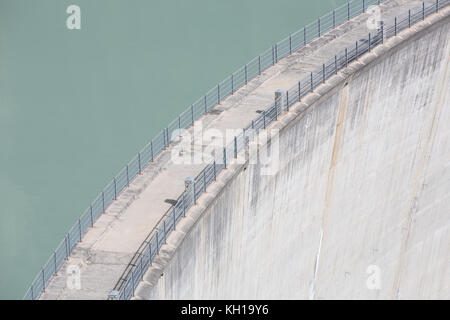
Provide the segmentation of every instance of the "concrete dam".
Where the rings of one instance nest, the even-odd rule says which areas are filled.
[[[268,105],[274,102],[274,93],[278,90],[277,100],[288,107],[266,127],[264,111],[264,130],[275,132],[253,154],[246,147],[235,153],[216,176],[216,161],[214,161],[214,179],[196,199],[195,182],[193,204],[180,218],[174,213],[173,231],[153,250],[149,240],[176,199],[188,188],[185,178],[198,176],[206,166],[202,163],[181,164],[174,161],[173,155],[181,143],[174,138],[163,152],[138,175],[85,233],[64,262],[51,279],[43,281],[42,299],[100,299],[119,298],[120,292],[128,290],[134,299],[450,299],[450,7],[446,1],[387,0],[379,4],[385,27],[395,24],[395,28],[375,31],[363,54],[358,56],[358,41],[368,35],[367,24],[371,14],[365,11],[339,26],[320,35],[317,39],[289,53],[201,117],[202,126],[224,134],[226,130],[245,128]],[[262,173],[264,165],[254,159],[266,151],[277,155],[276,168],[270,175]],[[409,13],[409,19],[423,8],[423,15],[412,26],[397,28],[397,17]],[[356,40],[356,57],[347,64],[351,50],[345,50],[345,61],[334,55],[346,48],[354,48]],[[193,127],[187,130],[195,137],[191,147],[203,149],[207,142],[195,136]],[[314,86],[313,73],[323,65],[324,81]],[[305,95],[300,80],[311,75],[311,90]],[[322,63],[334,58],[336,71],[325,78],[328,67]],[[298,85],[298,99],[290,102],[286,91]],[[147,268],[141,267],[147,245],[151,259]],[[69,285],[75,265],[80,286]],[[126,289],[131,277],[133,285]]]

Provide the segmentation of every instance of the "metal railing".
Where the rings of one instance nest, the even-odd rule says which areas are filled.
[[[285,97],[273,103],[246,127],[242,131],[223,151],[197,176],[192,184],[177,200],[176,204],[170,208],[142,244],[114,288],[118,295],[118,299],[130,299],[143,276],[169,235],[176,227],[177,223],[196,202],[201,195],[233,158],[236,158],[238,153],[243,150],[260,130],[264,129],[277,119],[279,115],[289,110],[291,106],[299,101],[305,96],[349,64],[382,43],[387,38],[394,36],[400,31],[414,24],[450,4],[450,0],[437,0],[435,4],[426,6],[424,2],[421,7],[411,10],[406,14],[395,18],[393,23],[389,28],[382,24],[380,28],[375,34],[368,33],[367,38],[356,42],[354,47],[347,48],[330,60],[323,64],[321,68],[304,79],[285,93]]]
[[[354,0],[324,16],[279,42],[225,79],[192,105],[165,128],[140,151],[110,182],[90,205],[63,239],[36,277],[25,294],[24,299],[37,299],[45,290],[52,277],[56,274],[86,232],[105,211],[105,210],[145,167],[155,159],[171,142],[170,138],[174,130],[191,127],[195,121],[261,73],[280,60],[324,33],[365,11],[369,5],[378,4],[385,0]],[[222,165],[217,160],[208,165],[196,179],[191,188],[186,190],[178,199],[177,203],[167,212],[140,247],[115,287],[119,291],[121,299],[130,299],[139,281],[166,239],[169,233],[173,230],[180,219],[212,182],[220,171],[224,169],[233,156],[247,145],[249,138],[244,138],[249,126],[235,140],[233,144],[224,148]],[[324,65],[324,73],[311,73],[310,80],[299,82],[298,88],[287,91],[287,104],[283,106],[275,103],[253,121],[251,127],[257,130],[265,128],[282,112],[289,108],[296,98],[301,99],[305,94],[319,85],[323,80],[328,78],[332,67]],[[365,52],[363,44],[360,48],[346,53],[345,65]],[[436,3],[437,9],[446,6],[450,0],[440,0]],[[417,13],[410,15],[409,26],[417,21]],[[341,56],[337,63],[337,70],[343,66],[344,61]],[[405,23],[398,23],[398,31],[405,28]],[[431,14],[429,9],[424,7],[424,16]],[[380,40],[372,41],[372,46],[376,45]]]

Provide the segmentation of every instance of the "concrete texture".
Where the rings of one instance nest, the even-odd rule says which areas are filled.
[[[437,65],[430,70],[428,61],[413,64],[423,70],[419,86],[404,83],[412,77],[412,64],[403,59],[419,59],[417,48],[402,54],[400,66],[388,64],[383,71],[360,72],[360,94],[354,82],[345,90],[332,88],[348,75],[352,75],[362,63],[358,63],[319,88],[276,125],[289,124],[293,131],[285,130],[282,141],[283,156],[294,156],[289,160],[283,158],[281,171],[274,177],[258,177],[258,167],[250,168],[237,176],[232,167],[220,176],[221,181],[212,185],[201,200],[216,203],[211,206],[195,206],[173,234],[151,270],[137,297],[183,298],[248,297],[284,297],[282,289],[307,278],[310,272],[312,256],[318,256],[317,227],[321,225],[323,232],[321,256],[334,247],[354,258],[360,254],[355,247],[348,253],[339,247],[333,234],[339,226],[348,233],[342,225],[350,216],[354,225],[379,213],[374,211],[376,201],[380,201],[386,217],[376,231],[383,232],[382,226],[395,230],[401,221],[389,221],[392,209],[403,210],[400,191],[405,181],[384,181],[375,171],[385,172],[380,162],[386,161],[386,166],[395,164],[398,157],[404,166],[414,148],[420,149],[413,137],[426,131],[414,131],[432,115],[425,113],[437,91],[425,89],[443,82],[442,104],[448,101],[442,75],[437,76],[441,63],[436,53],[448,48],[448,34],[441,34],[441,47],[429,39],[434,51],[415,42]],[[170,158],[172,145],[138,176],[85,235],[59,273],[50,283],[41,299],[105,299],[141,243],[171,205],[166,200],[177,199],[184,189],[184,178],[197,175],[206,164],[192,165],[176,165]],[[340,50],[366,35],[367,14],[362,14],[277,63],[202,118],[204,129],[214,128],[223,131],[232,128],[242,128],[257,116],[257,111],[271,103],[275,89],[287,89]],[[315,271],[315,280],[307,285],[307,295],[302,289],[286,298],[325,296],[321,289],[332,273],[320,277],[327,265],[341,271],[343,266],[321,257]],[[414,0],[391,0],[381,6],[383,18],[388,19],[422,3]],[[386,148],[376,130],[396,132],[395,128],[401,131],[403,138],[389,136],[392,141],[410,148],[392,158],[382,152],[397,152],[399,146]],[[67,266],[77,264],[81,272],[81,291],[67,288]],[[336,152],[336,164],[330,169],[330,149],[336,132],[345,145]],[[358,192],[360,198],[368,201],[365,206],[351,197],[353,191],[363,189],[378,191],[378,196],[373,198]],[[401,263],[406,265],[410,259],[422,259],[408,256],[404,247],[412,237],[403,233]],[[416,196],[422,171],[412,168],[417,158],[411,158],[409,166],[402,169],[405,175],[417,170]],[[325,107],[310,108],[316,112],[305,112],[306,108],[326,92],[328,97],[321,100]],[[399,128],[390,122],[396,116],[407,116],[412,121]],[[394,114],[395,109],[417,105],[418,113]],[[298,267],[292,275],[286,277],[286,256]],[[448,182],[438,187],[438,182],[432,185],[442,194],[448,190]],[[395,68],[399,69],[390,80],[379,78]],[[346,171],[354,168],[357,162],[365,166],[351,175]],[[344,97],[353,103],[339,109],[335,99],[343,99],[340,105],[346,105]],[[445,209],[445,197],[432,195],[429,201],[439,199]],[[388,96],[389,89],[395,85],[399,96]],[[385,253],[384,247],[373,246],[374,252]],[[280,285],[278,289],[268,293],[274,281]],[[354,234],[370,232],[360,227]],[[400,227],[410,231],[413,226],[405,224]],[[342,124],[336,129],[336,119],[342,119]],[[374,241],[380,237],[371,238],[368,233],[366,241]],[[440,226],[446,224],[437,213]],[[446,240],[446,228],[439,239]],[[209,282],[200,282],[202,273]],[[157,281],[165,265],[164,277]],[[351,150],[359,150],[353,159]],[[441,109],[440,117],[449,115]],[[238,285],[244,283],[249,280],[247,288]],[[424,158],[422,162],[429,164],[430,159]],[[397,286],[404,282],[398,277]],[[368,114],[370,110],[383,113]],[[435,231],[430,223],[430,234]],[[364,176],[371,167],[370,176]],[[328,190],[325,199],[323,187]],[[308,123],[307,129],[300,122]],[[376,58],[376,50],[370,56]],[[448,290],[443,284],[441,291]],[[262,255],[266,260],[258,260]],[[403,271],[404,266],[396,266]],[[200,223],[194,224],[201,217]]]
[[[181,227],[172,235],[136,291],[136,299],[409,299],[450,299],[450,213],[450,9],[389,41],[332,79],[272,127],[280,129],[280,168],[274,176],[262,176],[258,165],[233,163],[206,192],[183,221]],[[366,284],[379,269],[379,288],[374,289]]]

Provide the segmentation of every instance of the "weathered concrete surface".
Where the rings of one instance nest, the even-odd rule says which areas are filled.
[[[85,235],[59,273],[50,283],[41,299],[106,299],[108,291],[112,289],[138,247],[170,206],[167,199],[177,199],[184,189],[184,179],[189,176],[196,176],[206,165],[182,165],[174,164],[170,157],[173,145],[156,159],[119,197]],[[288,89],[311,71],[315,70],[338,50],[353,44],[355,40],[366,36],[368,31],[366,27],[367,14],[363,14],[334,30],[282,60],[230,97],[208,115],[202,118],[204,129],[214,128],[223,131],[230,128],[242,128],[257,116],[257,112],[272,102],[274,91],[279,88]],[[422,3],[415,0],[390,0],[381,6],[383,17],[388,20]],[[82,290],[71,290],[66,285],[67,278],[66,274],[67,266],[73,264],[80,266]],[[328,85],[316,91],[328,89]],[[187,219],[183,224],[190,224]]]
[[[273,126],[280,130],[280,168],[274,176],[261,176],[259,165],[234,164],[220,176],[182,222],[181,226],[168,240],[156,262],[148,271],[136,292],[137,298],[166,299],[260,299],[322,299],[326,298],[371,299],[450,298],[450,50],[450,16],[448,10],[439,17],[435,17],[401,34],[340,73]],[[380,288],[371,290],[367,285],[371,265],[380,270]]]

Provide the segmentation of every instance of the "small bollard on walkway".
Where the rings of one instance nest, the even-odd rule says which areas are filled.
[[[283,100],[283,93],[284,93],[282,89],[277,89],[275,92],[275,99],[274,97],[275,103],[275,109],[276,115],[275,119],[277,119],[279,114],[284,110],[282,110]],[[280,109],[280,112],[277,110]]]
[[[191,177],[187,177],[185,180],[185,193],[192,185],[193,193],[193,203],[196,204],[195,193],[196,195],[195,184],[195,179]],[[183,198],[184,200],[184,197]]]
[[[185,180],[185,189],[189,189],[189,188],[194,182],[194,178],[190,177],[187,177]]]
[[[277,89],[275,92],[275,101],[276,101],[282,96],[283,92],[283,90],[281,89]]]

